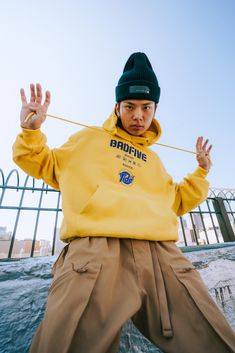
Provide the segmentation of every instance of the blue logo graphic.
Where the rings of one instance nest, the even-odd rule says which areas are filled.
[[[126,185],[130,185],[132,184],[134,180],[134,176],[129,173],[130,172],[123,170],[125,171],[121,171],[119,174],[120,178],[119,182],[120,182]]]

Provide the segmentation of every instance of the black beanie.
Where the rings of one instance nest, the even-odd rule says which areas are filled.
[[[145,99],[153,101],[157,103],[159,102],[160,93],[160,89],[157,78],[152,68],[152,66],[147,56],[144,53],[138,52],[132,54],[127,61],[124,68],[123,73],[118,82],[116,89],[116,102],[120,102],[124,100],[131,99]]]

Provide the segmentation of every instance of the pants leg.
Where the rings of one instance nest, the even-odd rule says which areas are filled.
[[[136,283],[136,276],[130,251],[124,240],[120,243],[120,239],[106,238],[92,238],[87,237],[72,241],[59,258],[54,268],[55,274],[53,282],[49,292],[47,306],[44,318],[33,340],[30,353],[114,353],[118,351],[121,328],[124,324],[141,306],[141,300],[139,290]]]
[[[33,340],[30,353],[114,353],[118,351],[120,332],[123,324],[131,317],[139,330],[151,341],[166,353],[222,353],[235,352],[234,345],[234,334],[221,313],[210,297],[197,272],[193,269],[191,264],[176,247],[173,242],[154,242],[108,238],[88,238],[75,240],[67,246],[55,264],[55,276],[48,297],[48,302],[44,318]]]
[[[150,242],[151,254],[153,266],[153,271],[155,279],[155,286],[153,285],[146,287],[147,294],[140,311],[133,317],[133,321],[137,327],[144,335],[164,352],[171,353],[206,353],[210,352],[217,353],[228,353],[235,352],[235,335],[222,313],[210,296],[199,274],[193,267],[190,261],[186,259],[178,248],[171,242]],[[166,299],[169,312],[170,323],[173,333],[172,337],[163,336],[163,319],[164,311],[161,307],[163,298],[159,297],[159,270],[161,273],[166,295]],[[156,296],[157,289],[158,295]]]

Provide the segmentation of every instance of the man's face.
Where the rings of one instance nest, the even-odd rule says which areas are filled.
[[[150,126],[154,116],[156,109],[157,105],[153,101],[145,100],[124,100],[120,104],[116,104],[116,114],[120,117],[122,124],[123,128],[130,134],[136,136],[141,136]]]

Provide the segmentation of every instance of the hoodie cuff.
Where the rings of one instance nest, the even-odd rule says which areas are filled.
[[[31,140],[34,141],[42,138],[43,136],[43,134],[41,130],[39,129],[34,130],[30,129],[26,129],[22,128],[22,133],[24,140],[31,141]]]
[[[42,132],[41,131],[40,129],[30,129],[22,128],[22,131],[25,135],[30,134],[28,135],[33,134],[34,134],[38,132]]]
[[[45,145],[47,140],[45,135],[44,135],[40,129],[33,130],[29,129],[26,129],[22,128],[22,134],[20,135],[25,144],[29,147],[30,146],[34,151],[35,149],[37,150],[39,146],[41,146]]]
[[[193,175],[201,178],[206,178],[206,177],[208,174],[210,172],[205,169],[199,166],[198,166],[196,170],[194,171]]]

